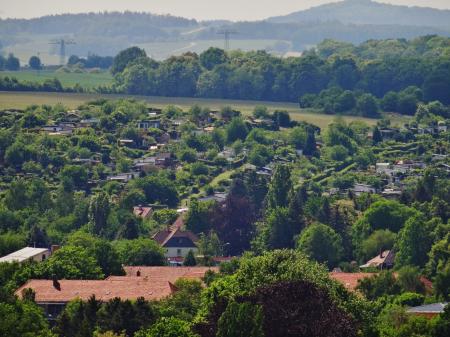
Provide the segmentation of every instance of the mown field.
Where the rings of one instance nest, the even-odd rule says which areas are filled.
[[[70,87],[78,83],[83,87],[91,88],[103,85],[108,85],[112,83],[113,77],[109,72],[91,73],[87,72],[83,73],[68,73],[60,71],[46,70],[37,71],[31,70],[22,70],[20,71],[0,71],[0,77],[14,77],[22,81],[43,82],[48,79],[57,78],[65,87],[69,86]]]
[[[293,103],[270,102],[250,101],[215,99],[156,97],[117,95],[83,94],[61,93],[21,92],[0,92],[0,109],[16,108],[23,109],[32,104],[52,104],[61,103],[70,108],[74,108],[86,102],[99,98],[117,99],[122,98],[131,98],[148,101],[150,105],[157,108],[162,108],[168,105],[176,105],[183,109],[187,109],[196,104],[218,110],[222,107],[227,105],[246,114],[250,114],[256,105],[264,105],[268,107],[270,111],[278,109],[285,110],[289,112],[293,120],[310,122],[324,129],[337,117],[334,115],[329,115],[316,112],[309,110],[300,109],[297,104]],[[373,119],[351,116],[342,117],[349,122],[354,121],[363,121],[370,125],[374,125],[377,120]],[[402,124],[407,121],[406,117],[395,115],[390,115],[393,124]]]

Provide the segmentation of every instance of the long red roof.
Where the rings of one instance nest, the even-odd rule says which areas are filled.
[[[96,280],[58,280],[58,286],[55,285],[53,280],[30,280],[14,293],[21,298],[23,289],[30,288],[35,292],[35,299],[37,303],[65,303],[75,299],[88,300],[93,294],[99,301],[107,301],[117,297],[123,299],[135,300],[141,296],[147,300],[159,300],[172,294],[175,290],[172,284],[166,280],[152,280],[144,278],[121,277],[116,279]]]
[[[137,266],[124,266],[126,276],[111,276],[104,280],[58,280],[59,287],[55,287],[53,280],[30,280],[14,293],[21,298],[23,289],[29,288],[33,289],[36,295],[36,302],[41,303],[65,303],[75,299],[88,300],[93,294],[99,301],[107,301],[116,297],[133,300],[143,296],[146,300],[159,300],[168,296],[175,292],[177,288],[173,285],[179,278],[196,279],[200,280],[208,270],[218,272],[218,267],[159,267]]]

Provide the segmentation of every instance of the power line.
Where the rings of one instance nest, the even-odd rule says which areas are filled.
[[[230,39],[232,35],[238,34],[238,32],[236,31],[225,29],[217,32],[217,34],[224,35],[224,48],[225,50],[229,50],[230,48]]]
[[[64,65],[65,64],[66,54],[66,46],[69,45],[75,44],[75,41],[71,39],[55,39],[50,41],[50,44],[59,45],[59,51],[60,61],[60,65]]]

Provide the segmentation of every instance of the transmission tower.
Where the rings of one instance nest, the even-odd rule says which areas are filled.
[[[238,33],[238,32],[231,30],[225,29],[217,32],[217,34],[224,35],[224,48],[225,50],[229,50],[230,48],[230,39],[231,35],[239,34]]]
[[[50,44],[57,45],[59,45],[59,51],[60,61],[60,65],[65,65],[66,53],[66,46],[69,45],[75,44],[75,41],[71,39],[66,39],[68,40],[62,39],[55,39],[50,41]]]

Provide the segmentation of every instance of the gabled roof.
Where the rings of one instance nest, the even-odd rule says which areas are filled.
[[[198,237],[190,231],[184,231],[180,228],[184,225],[184,216],[180,215],[171,227],[167,229],[160,231],[153,236],[153,238],[159,245],[163,247],[167,245],[171,239],[176,238],[185,238],[193,244],[198,241]],[[192,248],[196,245],[191,245]]]
[[[378,267],[381,265],[385,264],[389,265],[393,265],[394,259],[395,256],[393,252],[389,250],[386,250],[380,254],[370,260],[365,264],[360,266],[360,268]]]
[[[29,288],[33,289],[36,295],[35,299],[37,303],[65,303],[75,299],[88,300],[93,294],[99,301],[107,301],[117,297],[123,300],[127,299],[132,300],[143,297],[147,300],[159,300],[170,295],[174,292],[174,286],[166,279],[157,280],[140,277],[118,277],[113,279],[99,280],[58,280],[56,288],[53,280],[30,280],[14,293],[21,298],[23,289]]]
[[[21,262],[32,258],[35,256],[45,252],[49,252],[50,251],[46,248],[40,248],[26,247],[17,251],[5,256],[0,258],[0,262],[15,262],[13,261]]]

